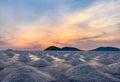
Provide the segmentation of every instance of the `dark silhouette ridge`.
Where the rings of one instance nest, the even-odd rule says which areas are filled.
[[[78,49],[73,47],[66,47],[60,48],[55,46],[51,46],[47,48],[43,51],[82,51]]]
[[[112,47],[99,47],[97,48],[89,51],[120,51],[120,48]]]
[[[79,49],[72,47],[64,47],[60,50],[65,51],[81,51]]]
[[[13,49],[8,49],[5,51],[13,51]]]
[[[57,51],[62,50],[58,47],[54,46],[51,46],[47,48],[43,51]]]

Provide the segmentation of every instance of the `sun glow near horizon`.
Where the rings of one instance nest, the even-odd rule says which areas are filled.
[[[68,0],[63,0],[56,2],[55,0],[47,1],[49,0],[42,1],[44,0],[38,0],[34,1],[34,0],[28,1],[30,0],[23,1],[17,0],[19,1],[8,0],[4,1],[2,0],[0,4],[0,11],[1,9],[0,16],[0,45],[1,45],[0,49],[12,48],[17,49],[43,49],[49,46],[50,46],[54,45],[59,47],[68,46],[73,46],[82,49],[91,49],[100,46],[109,46],[120,47],[120,39],[119,34],[120,36],[120,30],[119,26],[120,22],[120,8],[119,3],[120,5],[120,0],[99,0],[101,1],[95,0],[91,0],[90,2],[87,0],[79,0],[81,1],[70,0],[68,4]],[[34,4],[30,4],[31,1],[35,3]]]

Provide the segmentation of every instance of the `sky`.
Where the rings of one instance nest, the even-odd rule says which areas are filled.
[[[120,48],[120,0],[0,0],[0,49],[38,49],[42,50],[49,46],[54,46],[63,47],[67,46],[74,47],[84,50],[94,49],[94,48],[102,46],[109,46],[116,47]]]

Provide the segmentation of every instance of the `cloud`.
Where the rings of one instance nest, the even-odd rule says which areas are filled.
[[[0,49],[4,49],[4,48],[8,47],[9,43],[8,43],[3,40],[2,41],[2,37],[0,37]]]
[[[0,13],[0,18],[2,17],[2,19],[0,19],[0,29],[1,29],[0,34],[4,37],[3,41],[12,44],[7,46],[11,46],[11,45],[15,48],[20,48],[20,49],[24,48],[33,49],[31,48],[37,49],[42,48],[42,49],[48,46],[54,45],[59,46],[74,46],[85,49],[92,48],[97,46],[101,46],[108,45],[120,47],[120,45],[116,45],[119,43],[120,36],[119,38],[120,32],[119,34],[120,27],[119,29],[120,23],[120,14],[119,16],[120,11],[119,10],[120,8],[119,3],[120,5],[120,0],[99,0],[101,1],[96,0],[92,0],[92,3],[90,3],[84,2],[84,3],[88,4],[84,7],[85,6],[78,6],[74,0],[70,0],[69,4],[67,4],[68,0],[62,0],[58,1],[54,0],[41,0],[29,1],[27,0],[26,2],[22,1],[20,1],[20,4],[17,3],[19,6],[9,4],[11,5],[4,6],[4,5],[0,6],[0,10],[4,12]],[[35,5],[27,4],[33,1]],[[41,4],[44,3],[44,5],[39,6],[37,3]],[[53,5],[52,8],[48,6]],[[80,3],[78,4],[83,3],[83,2],[78,2]],[[20,5],[21,4],[23,4],[23,7]],[[18,10],[20,11],[18,13],[17,9]],[[115,41],[114,43],[111,41]],[[15,6],[16,8],[12,7]]]
[[[81,38],[79,40],[83,41],[82,40],[84,41],[85,40],[90,40],[102,37],[102,36],[106,35],[106,33],[102,33],[104,34],[93,36]],[[77,39],[77,40],[78,40],[79,39]]]

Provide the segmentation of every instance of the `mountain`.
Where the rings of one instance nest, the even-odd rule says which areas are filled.
[[[65,51],[81,51],[79,49],[72,47],[64,47],[60,50]]]
[[[97,48],[89,51],[120,51],[120,48],[110,47],[99,47]]]
[[[60,48],[55,46],[51,46],[47,48],[43,51],[58,51],[62,49]]]
[[[47,48],[43,51],[81,51],[79,49],[72,47],[66,47],[60,48],[55,46],[51,46]]]

